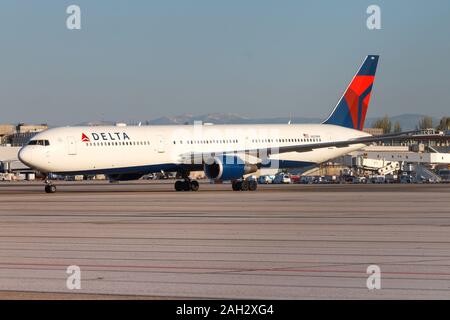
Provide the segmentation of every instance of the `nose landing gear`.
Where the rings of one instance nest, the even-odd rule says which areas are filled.
[[[56,186],[52,184],[50,180],[48,179],[46,179],[45,182],[45,187],[44,189],[46,193],[55,193],[56,191]]]

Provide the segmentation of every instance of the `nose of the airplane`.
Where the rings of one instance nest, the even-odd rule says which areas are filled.
[[[19,160],[26,165],[32,167],[32,156],[33,150],[26,146],[21,149],[20,150],[18,156]]]

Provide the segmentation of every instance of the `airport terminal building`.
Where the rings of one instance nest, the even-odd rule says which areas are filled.
[[[21,147],[27,143],[33,137],[38,133],[47,129],[49,127],[45,124],[27,124],[21,123],[16,125],[12,124],[0,124],[0,180],[11,180],[34,179],[34,172],[29,168],[18,160],[18,153]]]

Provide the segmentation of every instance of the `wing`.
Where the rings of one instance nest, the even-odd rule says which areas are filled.
[[[412,139],[417,131],[409,131],[405,132],[375,136],[369,136],[356,138],[347,140],[327,142],[311,143],[306,143],[298,145],[281,146],[264,148],[235,150],[229,151],[216,151],[196,153],[187,153],[179,155],[179,160],[181,163],[192,164],[200,164],[213,157],[224,155],[241,154],[248,154],[258,158],[262,156],[267,157],[273,154],[280,154],[290,152],[299,152],[299,153],[311,151],[316,149],[333,147],[338,148],[342,148],[360,144],[368,145],[375,142],[381,142],[393,140],[407,140]]]
[[[409,131],[406,132],[376,136],[370,136],[351,139],[347,140],[315,143],[298,145],[288,146],[284,146],[278,147],[279,151],[278,153],[293,152],[304,152],[311,151],[315,149],[333,147],[340,148],[347,147],[353,145],[359,144],[363,144],[367,145],[374,142],[381,142],[395,140],[409,140],[414,136],[411,134],[417,131]]]

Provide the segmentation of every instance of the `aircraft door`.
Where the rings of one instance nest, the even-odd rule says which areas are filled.
[[[77,153],[76,141],[74,137],[70,136],[68,138],[67,136],[68,150],[68,154],[71,155],[76,155]]]
[[[165,151],[165,144],[164,137],[161,135],[158,136],[157,147],[157,151],[160,153],[164,153]]]

